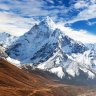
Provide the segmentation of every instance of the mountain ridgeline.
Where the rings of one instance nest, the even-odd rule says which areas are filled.
[[[52,57],[54,53],[56,53],[57,50],[61,50],[65,55],[67,54],[78,53],[82,53],[89,49],[81,43],[79,42],[74,41],[74,40],[67,36],[62,32],[58,29],[53,27],[55,24],[51,19],[47,17],[47,18],[42,21],[37,25],[33,26],[30,31],[26,33],[22,36],[21,35],[17,41],[16,41],[14,45],[10,46],[10,47],[7,51],[7,52],[11,58],[17,59],[24,63],[24,62],[27,63],[37,63],[35,64],[41,63],[46,61],[51,57]]]
[[[14,43],[10,44],[10,45],[6,51],[6,52],[8,55],[10,57],[14,59],[19,60],[21,64],[24,64],[24,67],[29,65],[30,66],[33,68],[33,67],[56,74],[57,76],[63,80],[68,81],[68,80],[73,83],[74,82],[87,84],[90,82],[94,83],[96,79],[96,55],[95,50],[91,50],[82,43],[74,40],[72,39],[59,29],[57,27],[50,17],[47,17],[38,24],[34,25],[28,32],[21,36],[16,39],[15,39]]]

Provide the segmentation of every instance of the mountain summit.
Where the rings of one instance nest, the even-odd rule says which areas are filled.
[[[83,80],[84,79],[91,78],[95,78],[96,75],[95,71],[93,71],[92,63],[86,62],[89,60],[88,56],[90,55],[85,55],[90,53],[89,49],[82,43],[80,42],[78,42],[72,39],[62,32],[60,29],[56,28],[56,24],[49,18],[51,17],[48,17],[43,20],[37,25],[33,26],[28,32],[18,38],[15,43],[10,46],[10,48],[6,51],[10,57],[19,60],[21,63],[26,64],[32,64],[32,66],[37,66],[35,67],[39,68],[43,70],[46,70],[56,74],[57,76],[61,78],[65,78],[65,77],[69,79],[70,78],[76,78],[74,77],[80,78],[84,76]],[[82,60],[85,58],[86,58],[86,60]]]
[[[62,52],[69,54],[76,53],[82,53],[87,50],[87,46],[86,48],[82,43],[79,43],[75,41],[69,37],[64,34],[60,29],[54,28],[55,24],[50,17],[47,17],[37,25],[33,26],[30,31],[29,31],[23,35],[19,37],[19,38],[15,43],[15,44],[10,47],[7,52],[11,57],[19,60],[24,63],[24,62],[29,63],[29,62],[32,63],[37,63],[37,64],[41,62],[43,62],[49,59],[55,52],[59,45],[61,45],[61,48]],[[38,61],[37,59],[38,57]]]
[[[49,27],[53,29],[57,28],[56,27],[56,25],[53,21],[48,15],[46,18],[45,16],[45,20],[44,18],[40,23],[40,25],[43,25],[44,24]]]

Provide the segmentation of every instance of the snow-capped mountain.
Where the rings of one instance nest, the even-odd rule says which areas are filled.
[[[0,45],[6,48],[10,46],[10,44],[11,46],[13,42],[14,43],[17,38],[16,36],[12,36],[11,34],[5,32],[1,32],[3,33],[0,33]]]
[[[57,28],[55,23],[48,17],[47,18],[40,22],[39,24],[32,27],[31,30],[26,33],[18,38],[15,43],[11,45],[7,51],[6,51],[10,57],[20,61],[20,62],[24,64],[28,64],[35,67],[40,69],[49,71],[56,74],[57,76],[61,78],[65,78],[65,77],[69,79],[71,78],[75,78],[75,77],[80,79],[82,75],[87,76],[86,80],[87,79],[89,78],[94,79],[96,76],[96,72],[95,68],[96,64],[96,57],[95,59],[96,54],[91,50],[91,51],[83,44],[72,39],[65,34],[59,29]],[[90,57],[94,56],[93,57],[93,58]],[[92,52],[94,53],[91,53]],[[93,54],[95,55],[92,55]]]
[[[23,61],[27,63],[29,63],[30,60],[30,63],[37,63],[37,64],[41,62],[43,62],[49,59],[53,54],[59,46],[60,45],[63,52],[68,53],[66,54],[78,53],[82,53],[87,50],[89,49],[82,44],[82,43],[74,41],[74,40],[67,36],[58,29],[56,27],[55,23],[48,17],[42,21],[37,25],[33,26],[30,31],[24,34],[23,36],[19,37],[19,38],[14,45],[14,46],[12,45],[8,51],[7,51],[9,55],[13,58],[15,58],[21,61]]]

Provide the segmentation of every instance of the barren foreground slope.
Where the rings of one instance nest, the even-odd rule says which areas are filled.
[[[35,72],[31,73],[25,72],[27,71],[22,70],[11,64],[5,60],[1,58],[0,59],[0,96],[79,96],[77,95],[82,96],[94,96],[96,95],[82,95],[80,94],[84,94],[90,91],[89,88],[83,87],[81,86],[79,87],[71,85],[60,84],[55,82],[50,79],[46,78],[39,74],[35,74]],[[92,89],[91,89],[93,93],[94,94],[95,94],[95,91]]]

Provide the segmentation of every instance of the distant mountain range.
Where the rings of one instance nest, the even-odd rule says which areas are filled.
[[[86,84],[90,83],[88,82],[95,83],[96,77],[96,51],[95,47],[90,47],[89,44],[85,45],[81,42],[78,42],[72,39],[66,35],[66,34],[56,27],[56,25],[52,20],[50,17],[46,17],[45,19],[40,22],[40,23],[33,26],[28,32],[23,35],[19,37],[15,37],[5,33],[0,34],[0,44],[4,47],[6,48],[6,52],[10,58],[20,61],[22,67],[27,68],[26,66],[29,66],[33,68],[31,69],[37,68],[41,69],[41,70],[50,72],[55,74],[60,78],[63,80],[72,82],[83,83],[88,83]]]

